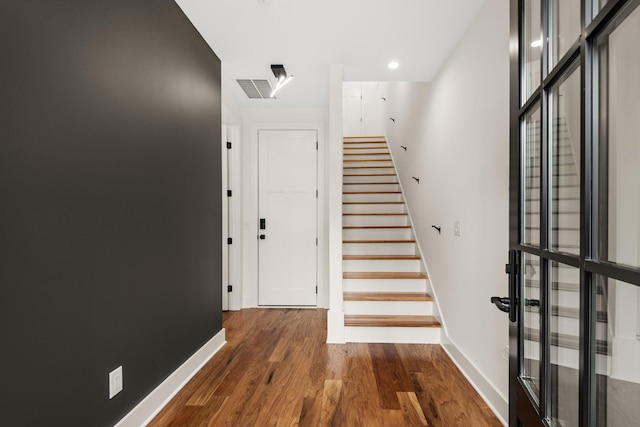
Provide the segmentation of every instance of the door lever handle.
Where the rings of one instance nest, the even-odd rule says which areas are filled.
[[[500,311],[508,313],[511,311],[511,301],[509,297],[491,297],[491,303],[493,303]]]
[[[266,236],[264,234],[260,234],[262,235],[259,235],[259,239],[261,240],[265,240]]]

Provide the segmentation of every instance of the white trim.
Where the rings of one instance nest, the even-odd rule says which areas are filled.
[[[115,427],[135,427],[146,426],[206,363],[226,344],[225,335],[225,329],[223,328],[171,374],[115,425]]]
[[[230,247],[227,243],[229,236],[229,198],[226,191],[229,189],[228,174],[227,126],[223,123],[222,127],[221,146],[221,161],[222,201],[222,239],[221,243],[222,247],[222,284],[221,288],[222,294],[222,310],[226,312],[229,308],[229,293],[227,289],[229,282],[229,251]]]
[[[345,343],[345,337],[344,314],[343,310],[342,229],[342,214],[343,148],[343,66],[338,64],[331,64],[330,69],[329,110],[329,140],[326,153],[327,157],[327,219],[328,235],[327,250],[329,311],[327,317],[327,343]]]
[[[242,196],[240,176],[240,126],[227,126],[227,141],[232,142],[232,149],[227,151],[229,163],[229,187],[232,191],[232,196],[229,200],[229,216],[231,224],[230,234],[233,239],[233,243],[229,248],[229,264],[228,268],[229,274],[229,282],[233,287],[233,291],[229,294],[228,309],[234,311],[242,309],[242,294],[243,290],[242,281],[242,247],[243,243],[241,226],[242,220],[241,198]]]
[[[482,373],[450,339],[446,334],[442,334],[441,339],[441,346],[470,383],[491,409],[499,420],[504,426],[508,426],[509,406],[508,399],[500,393],[494,385],[490,383]]]

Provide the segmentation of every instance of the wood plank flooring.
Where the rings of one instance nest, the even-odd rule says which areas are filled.
[[[439,426],[492,427],[502,425],[444,352],[439,345],[353,344],[326,344],[326,311],[306,309],[246,309],[241,311],[224,313],[224,325],[228,342],[176,396],[149,425],[153,427],[256,426]]]

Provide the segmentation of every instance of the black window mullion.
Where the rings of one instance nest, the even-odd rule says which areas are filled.
[[[541,271],[540,280],[540,360],[540,415],[545,419],[550,417],[552,406],[550,352],[551,337],[550,328],[550,304],[549,300],[550,292],[548,259],[544,255],[549,246],[549,235],[548,231],[549,195],[548,189],[549,179],[548,172],[549,164],[548,160],[549,146],[549,117],[548,92],[544,84],[548,74],[549,66],[550,29],[549,24],[550,0],[541,1],[542,37],[542,79],[540,96],[541,100],[541,124],[540,141],[541,151],[540,174],[540,243],[541,251],[540,266]]]
[[[592,128],[590,119],[591,105],[587,105],[587,100],[591,99],[591,78],[592,74],[591,63],[592,57],[587,49],[587,42],[585,25],[587,17],[587,0],[582,0],[581,5],[581,33],[580,46],[581,86],[582,90],[580,98],[581,110],[580,118],[581,138],[580,181],[581,185],[580,194],[580,259],[584,260],[591,256],[592,238],[591,228],[592,220],[592,187],[591,183],[592,175]],[[595,335],[595,311],[593,306],[595,302],[595,286],[591,286],[591,275],[581,267],[580,276],[580,329],[579,348],[580,353],[579,364],[579,425],[587,427],[595,427],[595,359],[594,343]]]

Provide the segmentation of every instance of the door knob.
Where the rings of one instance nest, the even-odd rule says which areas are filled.
[[[264,234],[260,234],[262,235],[259,235],[259,239],[264,240],[265,240],[266,236]]]

